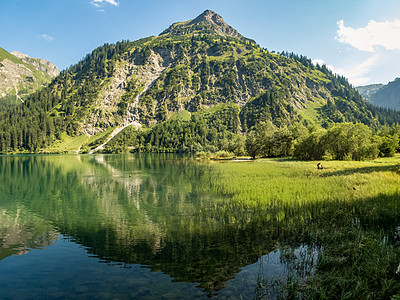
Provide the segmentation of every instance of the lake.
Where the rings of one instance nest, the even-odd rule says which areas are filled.
[[[120,299],[135,298],[185,299],[217,297],[222,298],[254,298],[261,279],[271,282],[271,288],[261,296],[274,297],[273,282],[285,280],[296,273],[306,277],[313,270],[305,268],[300,274],[294,263],[298,260],[315,260],[316,252],[306,245],[279,246],[280,228],[263,214],[225,203],[231,196],[218,190],[211,182],[218,179],[218,174],[210,163],[202,163],[186,157],[147,154],[149,155],[65,155],[43,156],[0,156],[0,275],[1,279],[0,294],[2,299],[72,298],[87,299]]]

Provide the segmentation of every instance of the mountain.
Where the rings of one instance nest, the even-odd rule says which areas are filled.
[[[400,78],[396,78],[394,81],[390,82],[386,85],[375,85],[380,88],[371,90],[367,95],[362,95],[373,104],[377,106],[396,110],[400,110]],[[364,88],[366,87],[361,87]]]
[[[252,43],[256,43],[252,40],[248,39],[244,37],[240,34],[233,28],[224,22],[223,18],[221,16],[210,10],[203,11],[203,13],[193,20],[182,22],[178,22],[173,24],[167,29],[160,34],[160,36],[165,35],[175,35],[177,36],[182,35],[199,34],[203,34],[207,33],[216,34],[222,36],[228,36],[237,38],[243,41],[247,41]]]
[[[184,146],[173,151],[192,151],[202,149],[206,143],[214,150],[222,149],[239,135],[252,131],[258,123],[271,121],[279,127],[300,123],[327,127],[336,122],[361,122],[371,126],[377,126],[381,119],[381,112],[363,99],[344,77],[336,76],[324,66],[314,66],[309,58],[288,53],[274,54],[260,47],[254,41],[243,36],[223,21],[222,17],[208,9],[195,19],[173,24],[159,35],[132,42],[124,41],[99,47],[76,64],[65,70],[46,87],[28,97],[29,101],[0,115],[0,152],[19,151],[39,151],[58,152],[89,151],[101,145],[121,129],[128,133],[131,124],[151,128],[143,143],[154,143],[142,151],[158,151],[157,141],[162,137],[166,143],[174,144],[175,134],[184,137]],[[161,129],[171,132],[168,138],[162,133]]]
[[[58,75],[59,71],[55,65],[43,59],[32,58],[25,54],[16,51],[9,53],[0,47],[0,106],[8,106],[23,101],[23,97],[31,93],[40,87],[44,86],[50,82],[50,80]]]
[[[360,95],[366,99],[368,99],[371,95],[375,94],[378,90],[384,86],[383,84],[369,84],[371,85],[361,86],[357,86],[356,88]]]
[[[37,58],[33,58],[25,54],[21,53],[17,51],[12,51],[11,54],[28,64],[30,64],[34,66],[37,70],[47,74],[52,78],[56,77],[60,72],[58,68],[52,63],[44,59]]]

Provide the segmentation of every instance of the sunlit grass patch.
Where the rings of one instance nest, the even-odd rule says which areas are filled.
[[[52,144],[43,150],[44,153],[73,153],[80,149],[89,139],[89,138],[90,137],[85,134],[79,136],[73,137],[69,136],[65,133],[63,133],[58,141]]]
[[[382,159],[375,161],[352,162],[344,161],[335,161],[323,162],[325,169],[319,171],[316,166],[317,162],[307,162],[270,159],[263,159],[248,163],[223,163],[212,165],[220,179],[214,183],[221,193],[232,195],[231,201],[236,202],[250,206],[269,205],[273,203],[287,204],[291,203],[300,204],[326,200],[335,201],[347,201],[385,194],[391,194],[399,191],[400,176],[395,172],[399,165],[396,159]]]

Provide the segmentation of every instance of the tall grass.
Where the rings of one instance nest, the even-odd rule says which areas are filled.
[[[400,261],[400,243],[394,235],[395,229],[400,223],[400,177],[397,172],[399,165],[398,157],[361,162],[335,161],[323,162],[325,169],[318,170],[315,162],[304,162],[285,160],[260,160],[249,163],[218,163],[213,165],[210,184],[213,189],[228,196],[228,200],[219,206],[223,208],[230,207],[261,213],[266,220],[274,220],[280,243],[279,249],[286,247],[297,248],[303,245],[318,252],[316,256],[318,260],[308,267],[316,272],[309,272],[305,275],[292,277],[288,280],[279,280],[271,283],[269,279],[260,278],[255,298],[264,298],[272,289],[277,298],[310,299],[390,299],[400,292],[400,276],[395,274]],[[281,260],[288,264],[294,263],[281,255]],[[305,268],[303,261],[293,268]]]
[[[383,194],[391,195],[400,191],[400,176],[395,172],[399,169],[400,163],[396,158],[359,162],[337,161],[323,162],[325,169],[318,170],[315,162],[307,162],[284,160],[258,160],[253,162],[229,163],[219,163],[214,165],[214,169],[219,180],[212,181],[216,190],[224,194],[232,195],[231,199],[232,203],[240,203],[248,207],[267,206],[274,204],[294,204],[299,205],[322,201],[353,201]]]

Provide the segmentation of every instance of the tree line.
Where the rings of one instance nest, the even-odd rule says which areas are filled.
[[[248,155],[254,158],[259,157],[291,157],[302,160],[320,160],[324,159],[347,160],[361,160],[394,156],[399,149],[400,124],[381,126],[379,130],[374,131],[364,124],[360,123],[344,123],[336,124],[327,129],[316,125],[306,126],[299,122],[291,125],[277,126],[270,121],[257,123],[253,131],[241,135],[239,116],[239,108],[235,105],[222,105],[213,111],[192,114],[189,119],[173,118],[168,121],[159,123],[149,128],[137,130],[132,126],[127,128],[119,134],[105,146],[104,152],[109,153],[139,152],[206,153],[224,152],[236,156]]]
[[[325,129],[315,125],[306,127],[299,123],[291,126],[277,127],[271,122],[260,122],[257,126],[255,131],[249,134],[246,139],[245,145],[247,154],[254,158],[258,156],[265,157],[292,157],[303,160],[320,160],[324,159],[347,160],[357,160],[374,159],[379,156],[384,157],[394,156],[395,152],[399,150],[400,125],[384,126],[379,130],[374,132],[367,126],[361,123],[343,123],[337,124],[328,129]]]

